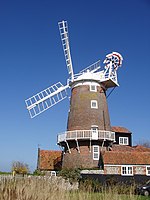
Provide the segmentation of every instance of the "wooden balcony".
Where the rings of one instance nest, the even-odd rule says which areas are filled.
[[[92,131],[94,130],[75,130],[73,131],[67,131],[63,133],[59,134],[58,133],[57,139],[57,143],[60,144],[62,142],[64,142],[72,140],[102,140],[106,141],[106,140],[115,142],[115,132],[108,131],[102,130]]]

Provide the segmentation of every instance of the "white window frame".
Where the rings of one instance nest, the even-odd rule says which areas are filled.
[[[124,176],[133,176],[133,166],[128,166],[130,165],[127,166],[126,164],[125,166],[121,166],[121,175]],[[125,172],[127,173],[124,173]]]
[[[146,166],[146,175],[149,176],[150,176],[150,166]],[[148,170],[148,168],[149,168],[149,169]]]
[[[90,91],[95,92],[97,92],[97,86],[93,84],[91,84],[90,87]],[[93,87],[95,88],[92,88]]]
[[[97,100],[91,100],[91,108],[98,109],[98,105]],[[95,104],[95,106],[92,105]]]
[[[129,138],[127,137],[119,137],[119,144],[122,145],[129,145]],[[122,141],[121,142],[121,140],[122,140]]]
[[[93,160],[99,160],[99,145],[93,145]],[[98,150],[95,149],[96,147],[97,149]]]

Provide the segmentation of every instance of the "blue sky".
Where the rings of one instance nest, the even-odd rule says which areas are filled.
[[[108,103],[110,114],[111,124],[117,126],[124,126],[133,132],[133,144],[137,143],[141,140],[150,140],[150,94],[149,90],[150,82],[150,66],[149,62],[150,56],[150,0],[128,0],[124,1],[116,0],[71,1],[27,0],[0,1],[0,89],[1,93],[0,104],[0,171],[10,171],[12,161],[20,161],[29,164],[31,171],[35,170],[37,161],[37,149],[39,144],[42,149],[60,149],[56,145],[56,140],[57,134],[66,130],[68,109],[69,109],[69,100],[67,99],[58,104],[34,119],[30,118],[25,106],[24,100],[51,85],[59,81],[65,84],[68,77],[67,69],[65,63],[57,22],[63,20],[68,20],[72,59],[75,73],[86,67],[99,59],[103,62],[105,55],[113,51],[120,52],[124,58],[123,65],[118,72],[118,77],[120,85],[108,98]]]

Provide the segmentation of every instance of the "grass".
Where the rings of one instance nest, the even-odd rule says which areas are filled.
[[[109,200],[107,199],[116,200],[147,200],[149,199],[144,197],[133,195],[131,191],[128,195],[119,195],[117,189],[118,188],[110,188],[106,190],[105,189],[100,193],[95,193],[90,189],[85,187],[84,190],[78,190],[74,191],[66,190],[62,187],[64,187],[64,183],[58,179],[54,178],[46,178],[42,177],[40,178],[36,177],[32,177],[30,178],[26,178],[8,179],[4,179],[0,181],[0,200]]]

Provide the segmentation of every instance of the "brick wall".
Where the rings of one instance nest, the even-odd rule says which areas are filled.
[[[65,152],[63,156],[63,160],[62,165],[63,168],[97,168],[98,166],[99,161],[97,160],[93,160],[93,145],[97,145],[101,146],[101,142],[99,141],[92,141],[91,146],[91,151],[90,148],[90,141],[79,141],[79,144],[80,154],[77,148],[77,145],[75,141],[71,141],[68,143],[70,148],[71,153],[70,154],[66,145],[65,148]]]
[[[68,122],[67,129],[70,130],[89,130],[91,129],[91,125],[97,125],[100,131],[101,130],[110,130],[110,120],[108,110],[105,93],[104,89],[101,88],[103,87],[97,86],[97,92],[91,92],[90,90],[90,86],[88,85],[82,85],[73,88],[72,91],[71,99],[70,104],[70,110],[68,118]],[[98,104],[98,109],[95,109],[91,108],[91,100],[97,100]]]
[[[114,166],[105,166],[104,169],[104,174],[109,175],[109,174],[116,175],[121,175],[121,166],[117,166],[118,165]],[[143,165],[136,165],[138,166],[133,166],[133,175],[146,175],[146,165],[141,166]],[[124,166],[128,166],[126,165],[121,165]],[[132,166],[131,164],[130,166]],[[125,174],[124,176],[126,176]]]
[[[97,125],[99,130],[111,130],[110,123],[109,113],[108,110],[106,98],[105,91],[100,85],[97,85],[97,90],[96,92],[90,91],[90,85],[86,84],[88,85],[83,85],[77,86],[72,88],[72,91],[70,103],[70,111],[68,117],[67,131],[78,130],[90,130],[92,126],[93,125]],[[65,153],[63,156],[63,162],[62,167],[65,168],[74,168],[78,167],[83,168],[93,168],[98,167],[98,161],[94,160],[93,161],[93,157],[92,146],[90,152],[90,140],[83,140],[85,141],[78,140],[80,150],[80,154],[79,151],[78,152],[76,141],[68,141],[71,153],[69,153],[66,143],[65,146]],[[91,100],[96,100],[98,104],[98,109],[91,108]],[[97,145],[101,146],[103,142],[97,141],[92,141],[91,145]]]

